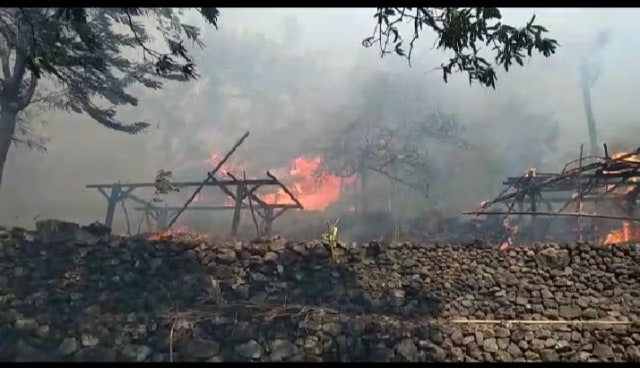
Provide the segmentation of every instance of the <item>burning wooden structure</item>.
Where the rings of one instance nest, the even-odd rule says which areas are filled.
[[[640,148],[628,153],[617,153],[610,156],[605,143],[603,157],[591,155],[583,158],[581,146],[579,159],[568,162],[560,173],[541,173],[531,168],[523,176],[507,178],[502,184],[507,187],[493,200],[483,202],[478,210],[463,213],[469,215],[493,215],[502,216],[517,215],[521,221],[523,216],[530,216],[531,220],[530,227],[533,238],[540,229],[536,220],[537,216],[564,217],[575,218],[577,238],[582,239],[585,235],[593,239],[600,239],[598,225],[604,220],[623,220],[623,229],[618,233],[611,233],[604,240],[605,244],[628,241],[635,237],[632,230],[640,220],[636,216],[637,202],[640,191]],[[618,216],[601,214],[597,211],[603,203],[610,203],[625,216]],[[506,205],[506,210],[501,211],[489,209],[496,205]],[[592,212],[584,212],[587,205],[591,207]],[[554,204],[563,203],[560,207],[554,210]],[[590,220],[588,225],[582,221],[586,219]],[[545,206],[545,211],[540,211],[541,206]]]
[[[230,172],[225,172],[229,179],[223,180],[216,177],[218,171],[248,136],[248,131],[233,147],[207,176],[203,182],[164,182],[162,186],[181,189],[190,188],[196,188],[192,194],[183,206],[175,206],[159,205],[151,199],[147,201],[131,193],[140,188],[154,188],[158,191],[159,182],[157,177],[156,182],[136,183],[88,184],[86,188],[98,190],[108,201],[105,219],[105,225],[112,227],[116,209],[119,203],[127,219],[127,225],[130,229],[125,200],[130,200],[140,205],[135,210],[144,211],[147,216],[155,220],[158,231],[165,231],[170,229],[184,211],[208,211],[233,210],[233,215],[231,235],[236,235],[238,230],[241,210],[250,209],[258,234],[267,234],[271,231],[273,222],[286,211],[290,209],[303,209],[302,205],[294,195],[273,175],[267,171],[267,178],[259,179],[247,179],[245,174],[241,180]],[[233,201],[233,205],[195,206],[189,206],[204,187],[217,187]],[[276,187],[284,192],[291,199],[291,203],[285,204],[278,204],[268,203],[257,195],[258,190],[266,187]],[[256,221],[255,213],[261,218],[261,225]]]

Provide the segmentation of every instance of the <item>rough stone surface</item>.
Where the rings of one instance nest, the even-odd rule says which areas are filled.
[[[126,238],[112,235],[97,223],[86,227],[48,220],[39,224],[36,232],[0,228],[0,361],[210,361],[452,361],[463,362],[486,361],[514,362],[531,361],[640,361],[640,249],[627,246],[604,247],[590,244],[538,244],[503,252],[490,245],[392,244],[371,243],[335,249],[333,262],[328,247],[319,242],[295,243],[277,237],[249,242],[215,242],[196,236],[170,236],[154,234]],[[524,321],[579,320],[584,323],[520,323]]]

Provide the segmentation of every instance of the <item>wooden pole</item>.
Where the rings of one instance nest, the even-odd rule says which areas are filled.
[[[116,206],[120,199],[121,185],[118,183],[112,186],[110,194],[108,199],[108,203],[107,210],[105,218],[105,225],[110,228],[112,228]]]
[[[578,185],[578,191],[576,201],[576,212],[580,214],[582,211],[582,198],[583,192],[582,194],[581,178],[582,174],[583,152],[584,144],[581,144],[580,149],[579,162]],[[582,225],[581,220],[582,216],[579,215],[577,218],[578,241],[582,241]]]
[[[248,191],[249,195],[247,196],[251,217],[255,227],[257,235],[259,238],[261,235],[260,228],[257,222],[257,221],[253,205],[253,202],[250,191]],[[243,182],[246,181],[246,172],[247,171],[243,170]]]
[[[234,237],[237,235],[240,219],[242,203],[244,198],[244,189],[242,184],[238,183],[236,187],[236,193],[235,204],[232,221],[231,236]]]
[[[207,173],[207,177],[196,189],[191,196],[185,203],[182,207],[171,220],[168,224],[167,229],[170,229],[175,223],[180,216],[189,205],[197,196],[208,182],[215,180],[215,175],[217,172],[237,149],[244,141],[249,135],[248,130],[234,145],[231,149],[216,166],[213,170]]]
[[[622,216],[601,215],[585,213],[568,213],[546,212],[534,212],[528,211],[522,212],[490,211],[485,212],[477,211],[466,211],[461,214],[468,215],[473,215],[477,216],[484,215],[504,215],[508,214],[513,215],[528,215],[549,216],[556,216],[575,217],[579,216],[589,218],[597,218],[618,220],[634,222],[640,222],[640,219]]]
[[[603,167],[602,163],[598,162],[581,167],[583,168],[581,170],[577,168],[569,170],[561,175],[549,178],[539,183],[531,183],[533,188],[538,189],[559,182],[575,175],[580,171],[594,170]],[[492,204],[512,199],[522,194],[522,190],[517,190],[516,192],[497,197],[489,201],[483,202],[482,208],[487,208]],[[609,165],[618,162],[622,162],[632,156],[640,154],[640,147],[635,150],[622,155],[614,159],[609,160]],[[482,212],[477,213],[481,214]]]
[[[457,319],[455,320],[449,321],[454,324],[499,324],[508,325],[512,324],[533,325],[586,325],[590,324],[595,325],[630,325],[634,323],[630,321],[618,321],[596,320],[472,320]]]

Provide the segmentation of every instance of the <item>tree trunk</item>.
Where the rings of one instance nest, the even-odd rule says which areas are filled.
[[[15,130],[17,112],[5,107],[0,107],[0,188],[2,183],[4,168],[8,155],[8,153],[11,147],[12,140]]]
[[[592,155],[597,155],[599,150],[596,124],[593,112],[591,94],[591,90],[597,80],[597,75],[591,67],[587,63],[583,58],[580,73],[580,83],[583,99],[583,104],[587,121],[590,143],[590,151]]]
[[[582,87],[583,101],[586,116],[589,135],[590,141],[590,150],[592,155],[597,155],[599,149],[597,139],[597,135],[596,124],[593,112],[592,105],[591,95],[590,91],[590,87],[583,83]]]

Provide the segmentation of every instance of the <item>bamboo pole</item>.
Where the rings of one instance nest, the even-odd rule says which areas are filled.
[[[604,325],[630,325],[634,323],[630,321],[618,321],[596,320],[472,320],[457,319],[449,321],[450,323],[457,324],[502,324],[506,325],[515,324],[538,325],[579,325],[583,324]]]
[[[633,222],[640,222],[640,219],[623,216],[601,215],[585,213],[576,213],[570,212],[566,213],[546,212],[518,211],[511,212],[501,211],[488,211],[484,212],[480,211],[466,211],[461,214],[468,215],[503,215],[507,214],[512,215],[533,215],[531,214],[546,216],[557,216],[574,217],[599,218],[606,219],[619,220]]]
[[[226,162],[233,154],[249,135],[248,130],[232,147],[222,159],[215,167],[214,169],[207,173],[207,177],[202,182],[196,189],[182,207],[169,222],[166,228],[167,230],[171,228],[186,209],[208,183],[216,180],[215,175],[217,172]]]
[[[583,196],[581,183],[583,160],[583,147],[585,146],[581,143],[580,150],[579,161],[578,184],[578,191],[576,201],[576,212],[581,213],[582,211],[582,194]],[[578,216],[577,219],[578,237],[578,241],[582,241],[582,224],[581,220],[582,216]]]

